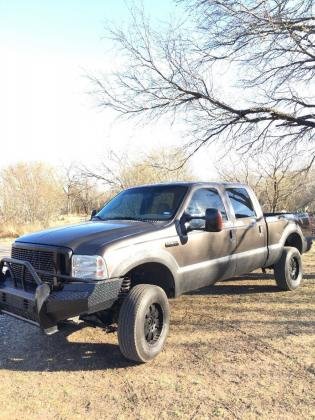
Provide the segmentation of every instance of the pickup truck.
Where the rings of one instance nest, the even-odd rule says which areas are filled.
[[[91,220],[80,224],[46,230],[20,237],[12,245],[11,257],[3,258],[0,263],[0,311],[41,327],[48,334],[55,333],[64,321],[76,317],[89,324],[100,325],[107,329],[117,328],[120,350],[127,359],[139,362],[146,362],[154,358],[163,348],[169,329],[170,315],[168,299],[213,284],[217,281],[248,273],[257,269],[273,268],[277,287],[282,290],[295,290],[301,285],[303,276],[301,254],[311,248],[310,226],[295,215],[278,213],[264,215],[255,195],[248,186],[234,183],[219,183],[184,182],[141,186],[123,190],[100,210],[92,212]]]

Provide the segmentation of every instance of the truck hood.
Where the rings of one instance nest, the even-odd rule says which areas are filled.
[[[22,243],[27,243],[43,245],[67,247],[71,249],[77,253],[96,254],[106,245],[119,240],[133,236],[150,232],[156,230],[160,225],[146,222],[130,221],[91,221],[74,225],[64,227],[54,228],[37,232],[19,237],[15,242]]]

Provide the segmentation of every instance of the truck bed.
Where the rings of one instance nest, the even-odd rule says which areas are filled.
[[[269,213],[264,213],[264,216],[266,220],[266,222],[271,222],[277,220],[290,220],[290,221],[294,220],[301,228],[303,233],[306,238],[314,236],[312,234],[312,226],[310,216],[306,213],[300,213],[278,212],[271,212]]]

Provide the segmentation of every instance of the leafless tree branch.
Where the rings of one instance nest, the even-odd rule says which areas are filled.
[[[126,66],[107,77],[90,76],[101,107],[114,109],[121,116],[137,118],[150,123],[164,115],[186,122],[189,133],[186,143],[190,155],[211,142],[222,142],[230,147],[237,145],[245,148],[262,147],[279,142],[286,144],[314,142],[315,124],[314,74],[315,70],[315,19],[312,13],[312,0],[262,0],[258,2],[253,0],[183,0],[189,11],[191,24],[189,33],[185,25],[171,25],[164,30],[156,31],[142,11],[136,8],[132,10],[130,31],[124,31],[119,28],[112,28],[109,35],[125,58]],[[230,65],[234,69],[236,90],[231,86],[226,86],[226,91],[230,91],[228,97],[217,89],[215,73],[222,67]]]

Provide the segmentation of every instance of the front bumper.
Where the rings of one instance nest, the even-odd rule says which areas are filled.
[[[3,258],[0,262],[0,311],[7,314],[39,326],[47,332],[55,330],[58,322],[77,316],[89,314],[110,308],[118,298],[123,279],[119,278],[87,282],[68,277],[61,290],[51,290],[47,283],[42,282],[35,269],[26,261],[15,260],[11,258]],[[10,269],[10,263],[21,264],[32,276],[34,280],[34,290],[27,290],[24,284],[17,284]],[[5,266],[8,269],[4,275],[3,270]]]

